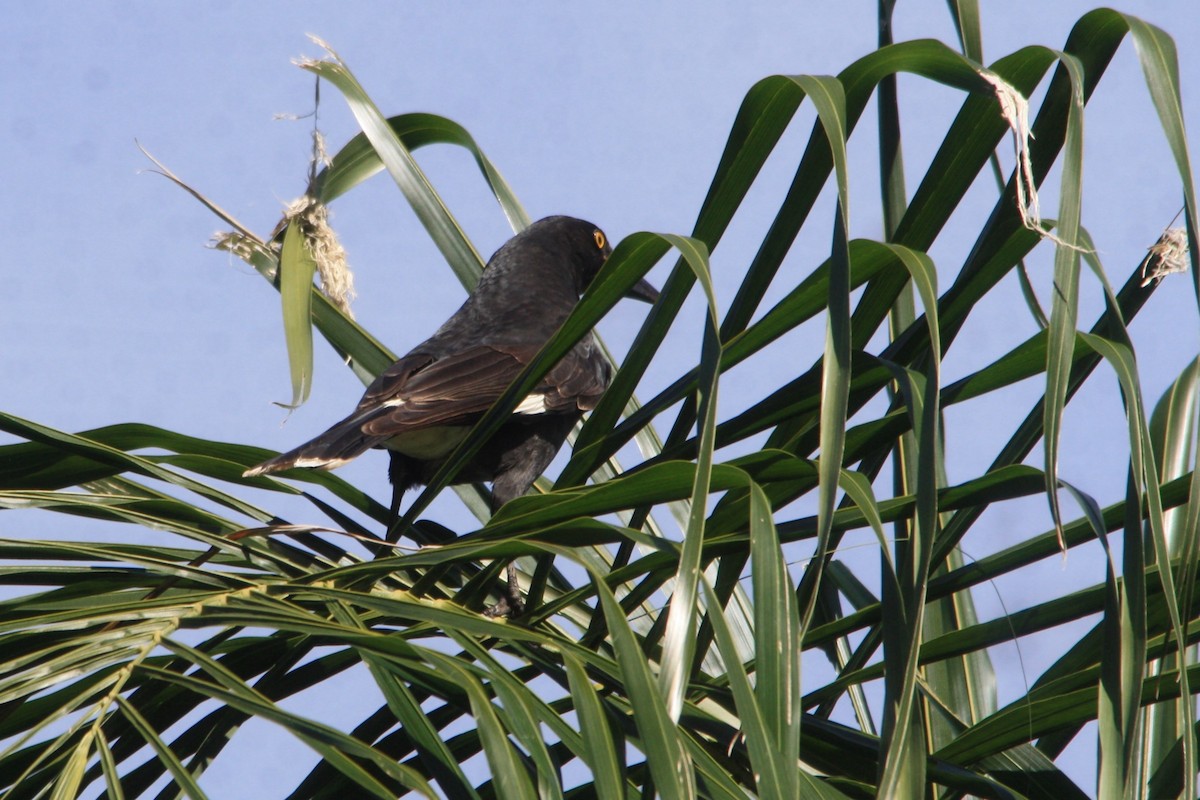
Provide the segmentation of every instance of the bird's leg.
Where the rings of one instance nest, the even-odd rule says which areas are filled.
[[[525,603],[522,595],[518,572],[515,562],[510,562],[506,567],[505,597],[510,607],[510,616],[519,616],[525,611]]]
[[[393,491],[384,533],[384,539],[390,543],[395,543],[399,537],[399,522],[400,518],[399,511],[400,502],[405,490],[400,484],[393,484]],[[393,549],[383,544],[377,546],[369,544],[368,548],[375,558],[383,558],[394,554]]]
[[[493,516],[508,501],[525,493],[552,457],[556,448],[550,449],[537,438],[526,438],[519,450],[513,452],[520,458],[514,458],[513,463],[492,481],[492,510]],[[485,616],[514,618],[522,614],[526,605],[522,596],[516,562],[509,562],[506,567],[506,580],[503,586],[500,600],[485,611]],[[545,457],[541,450],[549,450],[549,457]]]
[[[393,451],[389,451],[388,479],[393,489],[385,536],[388,542],[395,543],[400,537],[400,515],[399,511],[403,495],[414,485],[413,471],[407,457]]]
[[[532,419],[513,424],[507,428],[509,440],[501,443],[504,448],[497,473],[492,483],[492,510],[495,514],[508,502],[525,494],[553,459],[580,415],[564,413],[537,415]],[[519,616],[527,608],[522,594],[515,562],[507,565],[507,580],[502,592],[501,600],[487,611],[488,616]]]
[[[506,567],[506,580],[501,598],[498,602],[485,610],[484,614],[488,617],[518,617],[525,611],[525,603],[522,597],[518,574],[515,563],[511,562]]]
[[[388,541],[393,543],[397,541],[399,537],[399,532],[398,525],[400,517],[399,511],[402,497],[405,491],[399,484],[393,484],[392,489],[392,495],[387,522],[385,537]]]

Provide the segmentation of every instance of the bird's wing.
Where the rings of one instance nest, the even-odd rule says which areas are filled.
[[[477,346],[439,358],[404,376],[402,383],[381,378],[364,399],[363,403],[380,409],[362,424],[362,432],[372,437],[385,437],[423,428],[471,424],[497,400],[541,348],[537,345],[490,344]],[[516,409],[517,414],[575,413],[592,408],[608,383],[608,367],[589,336],[560,361]]]
[[[410,353],[383,372],[369,387],[354,412],[312,440],[246,471],[251,476],[298,467],[331,469],[396,436],[431,428],[471,425],[487,410],[534,357],[540,345],[480,345],[439,357],[421,350]],[[516,415],[575,414],[592,409],[609,382],[609,367],[589,335],[567,354],[515,410]]]
[[[544,396],[546,409],[553,413],[568,413],[592,410],[608,386],[611,376],[611,368],[594,339],[590,334],[582,340],[548,373],[536,390]]]

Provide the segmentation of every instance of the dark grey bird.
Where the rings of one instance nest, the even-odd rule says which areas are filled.
[[[245,471],[247,477],[297,468],[333,469],[374,447],[390,451],[389,478],[393,486],[392,521],[394,526],[402,494],[410,488],[427,483],[474,425],[562,325],[612,250],[603,230],[588,222],[563,215],[539,220],[508,241],[489,260],[476,287],[464,304],[430,337],[377,376],[351,414],[309,442]],[[576,422],[595,405],[609,384],[612,369],[589,331],[517,407],[510,418],[454,479],[457,483],[492,481],[492,510],[527,491],[552,460]],[[511,564],[505,596],[489,614],[519,614],[523,604]],[[627,295],[653,303],[659,293],[643,279]]]

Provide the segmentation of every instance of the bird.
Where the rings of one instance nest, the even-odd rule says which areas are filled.
[[[387,368],[369,386],[353,412],[310,441],[245,470],[248,478],[298,468],[333,469],[375,447],[387,450],[390,457],[388,476],[393,488],[389,537],[391,541],[402,495],[410,488],[428,483],[473,426],[563,324],[612,251],[606,234],[592,223],[565,215],[540,219],[507,241],[488,261],[477,284],[463,305],[427,339]],[[611,366],[589,330],[514,409],[510,417],[453,479],[454,483],[491,481],[493,513],[514,498],[525,494],[553,459],[577,421],[595,406],[611,380]],[[510,563],[502,600],[487,610],[489,616],[518,616],[524,609],[514,566]],[[625,295],[654,304],[659,292],[643,278]]]

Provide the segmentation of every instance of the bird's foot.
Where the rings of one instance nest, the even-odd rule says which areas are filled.
[[[484,610],[484,615],[491,619],[503,618],[508,619],[515,619],[524,613],[524,602],[518,594],[506,591],[496,603]]]
[[[522,597],[522,592],[518,573],[515,564],[511,562],[506,566],[506,580],[503,585],[502,597],[497,603],[485,610],[484,615],[490,618],[504,617],[511,619],[521,616],[525,610],[525,603]]]

